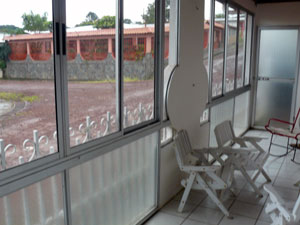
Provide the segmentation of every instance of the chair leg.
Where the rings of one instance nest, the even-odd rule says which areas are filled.
[[[188,179],[187,184],[185,188],[185,190],[181,199],[180,204],[178,208],[178,212],[182,212],[185,205],[186,201],[188,197],[193,184],[196,176],[196,173],[194,172],[192,173],[191,173]]]
[[[292,161],[296,160],[295,159],[297,148],[298,144],[298,140],[297,138],[296,145],[294,148],[294,153]]]
[[[251,178],[243,167],[239,167],[239,169],[244,176],[245,178],[254,190],[257,195],[259,195],[259,197],[263,197],[263,196],[261,192],[257,187],[254,182],[253,182]]]
[[[267,181],[267,182],[271,182],[272,180],[271,179],[264,169],[262,167],[261,172]]]
[[[272,133],[270,143],[268,151],[270,153],[272,142],[273,138],[273,134]]]
[[[287,153],[288,155],[289,143],[289,138],[288,136],[287,145]]]
[[[196,175],[198,176],[196,178],[199,184],[202,184],[203,188],[206,192],[208,195],[212,200],[218,207],[223,213],[226,216],[231,219],[234,217],[231,217],[229,212],[217,196],[214,190],[204,181],[200,175]]]

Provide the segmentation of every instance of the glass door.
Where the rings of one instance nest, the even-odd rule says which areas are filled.
[[[298,62],[298,28],[292,29],[276,29],[262,28],[259,33],[258,63],[257,86],[255,122],[255,126],[263,126],[268,123],[269,118],[279,118],[283,120],[289,121],[292,115],[291,110],[293,106],[294,84],[296,79],[296,75]]]

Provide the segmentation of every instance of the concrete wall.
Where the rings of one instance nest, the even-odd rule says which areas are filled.
[[[69,80],[96,80],[115,79],[115,60],[110,53],[105,60],[93,61],[87,61],[83,60],[78,54],[74,61],[68,61],[67,67],[68,75]],[[54,73],[53,64],[53,57],[47,61],[33,61],[28,55],[25,61],[9,61],[4,75],[6,79],[53,79]],[[147,79],[153,77],[154,71],[154,60],[151,53],[145,56],[142,60],[134,61],[124,61],[124,76],[126,77],[137,78],[142,80]]]

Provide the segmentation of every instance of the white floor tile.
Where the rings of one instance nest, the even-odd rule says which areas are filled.
[[[187,219],[187,221],[186,219],[182,225],[210,225],[206,223],[201,223],[201,222],[189,219]]]
[[[211,225],[215,225],[219,224],[219,223],[224,216],[224,214],[219,210],[214,209],[206,208],[200,206],[190,215],[188,219],[196,220],[197,221]]]
[[[242,190],[237,199],[238,200],[246,203],[260,205],[264,205],[265,202],[267,198],[267,193],[264,193],[264,196],[261,198],[257,196],[255,192],[244,190]]]
[[[270,225],[270,223],[269,222],[261,221],[257,221],[255,225]]]
[[[239,201],[235,201],[233,205],[230,210],[231,213],[234,214],[238,215],[243,216],[249,217],[255,219],[259,216],[260,212],[261,211],[263,206],[259,205],[256,205],[243,202]]]
[[[196,191],[192,190],[189,195],[187,202],[188,204],[192,204],[197,205],[203,201],[206,197],[207,196],[205,192],[203,191]],[[174,200],[179,201],[181,200],[183,193],[184,192],[180,192],[174,199]]]
[[[184,220],[184,218],[171,215],[161,212],[159,212],[155,214],[149,221],[144,224],[146,225],[180,225]]]
[[[250,218],[237,215],[233,215],[234,218],[232,219],[230,219],[226,217],[224,217],[219,225],[255,225],[255,221],[257,220],[253,219]]]
[[[178,216],[185,218],[196,208],[196,205],[186,203],[182,213],[178,212],[178,208],[180,203],[181,202],[173,200],[164,207],[161,209],[161,213],[162,212],[173,215]]]
[[[215,209],[219,210],[218,206],[212,201],[210,197],[208,197],[199,205],[202,207],[208,208]],[[229,198],[231,199],[228,199],[224,201],[223,200],[223,204],[226,208],[230,208],[228,207],[231,206],[234,200],[235,199]]]

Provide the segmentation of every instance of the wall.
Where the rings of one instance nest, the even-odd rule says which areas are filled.
[[[110,53],[109,53],[106,59],[98,61],[87,61],[83,60],[78,54],[75,60],[68,61],[68,68],[67,66],[69,80],[96,80],[115,79],[115,60]],[[53,79],[54,70],[53,67],[53,57],[51,56],[50,60],[44,61],[33,61],[28,55],[25,61],[10,61],[7,63],[7,67],[5,71],[5,78],[7,79],[11,78],[16,79]],[[154,71],[154,60],[151,54],[147,54],[142,60],[134,61],[124,61],[124,76],[134,78],[136,77],[141,80],[146,79],[153,77]]]
[[[300,6],[300,2],[292,2],[288,3],[284,3],[264,4],[260,4],[257,6],[256,17],[256,25],[259,26],[280,25],[300,25],[300,12],[299,14]]]
[[[175,195],[183,188],[180,183],[180,182],[182,175],[179,169],[176,158],[173,143],[170,143],[161,149],[160,164],[160,188],[159,207],[163,206]]]

